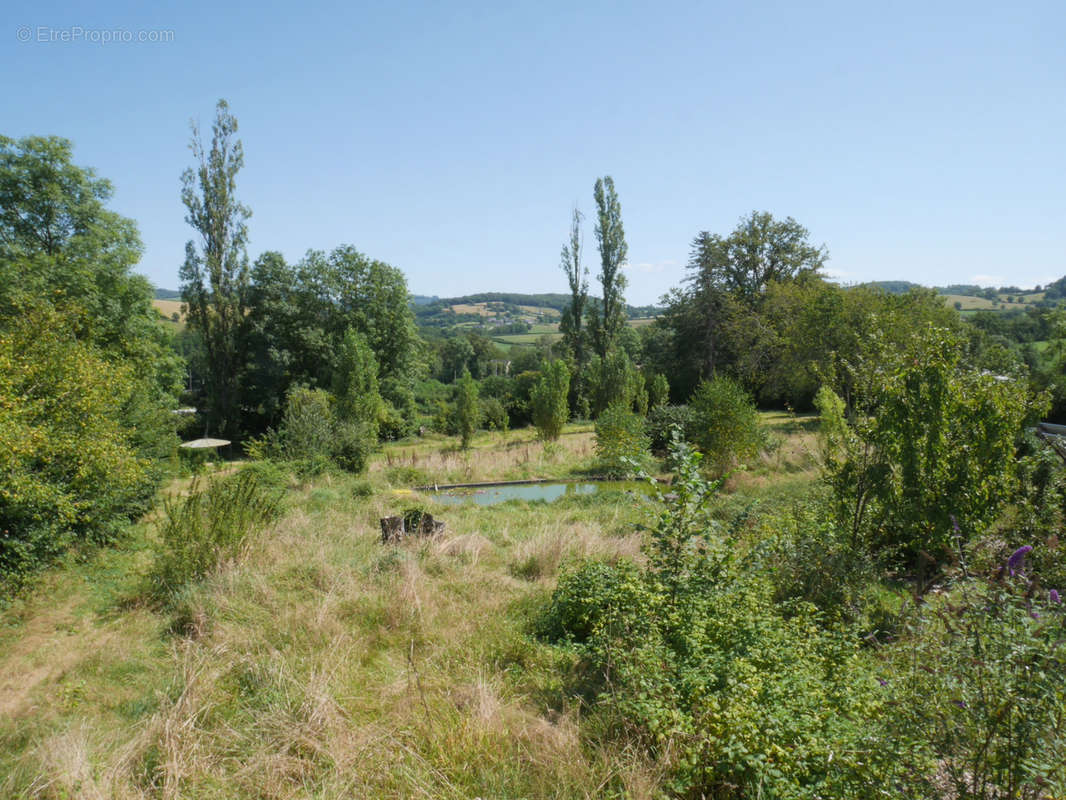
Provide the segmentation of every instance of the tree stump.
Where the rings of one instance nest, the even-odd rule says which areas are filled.
[[[403,516],[392,516],[380,518],[380,523],[382,535],[382,544],[387,544],[391,542],[399,542],[405,537],[406,533]]]

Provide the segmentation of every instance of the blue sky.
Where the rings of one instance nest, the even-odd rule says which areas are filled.
[[[180,201],[180,173],[189,164],[189,119],[209,128],[217,98],[226,98],[239,122],[247,163],[238,180],[239,197],[252,208],[250,256],[273,248],[296,260],[307,250],[347,243],[405,270],[412,292],[445,296],[478,291],[566,291],[558,260],[574,203],[590,216],[595,177],[610,173],[618,189],[630,251],[628,301],[650,303],[684,278],[690,241],[701,229],[726,234],[754,208],[797,219],[830,251],[829,271],[843,280],[906,279],[930,285],[973,282],[1030,286],[1066,275],[1066,6],[1059,2],[785,3],[381,3],[251,4],[98,2],[93,6],[45,2],[7,2],[0,37],[0,69],[5,77],[0,129],[4,135],[55,134],[74,140],[76,163],[92,167],[116,184],[113,208],[137,220],[146,246],[141,268],[157,285],[174,289],[189,230]],[[170,42],[102,42],[100,31],[169,31]],[[595,276],[597,259],[591,221],[586,226],[586,261]]]

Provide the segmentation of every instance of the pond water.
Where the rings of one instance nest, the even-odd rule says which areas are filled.
[[[592,495],[603,490],[631,489],[647,493],[647,487],[637,482],[619,481],[605,481],[603,482],[560,482],[502,485],[468,488],[446,489],[428,493],[437,502],[450,505],[469,503],[487,506],[514,500],[552,502],[561,498],[583,495]]]

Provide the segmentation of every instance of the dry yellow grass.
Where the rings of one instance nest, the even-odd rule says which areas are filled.
[[[154,299],[153,306],[161,312],[166,319],[171,319],[173,314],[178,313],[180,321],[185,321],[185,316],[182,312],[183,302],[176,300],[168,300]]]
[[[636,522],[647,522],[637,502],[578,497],[555,505],[453,506],[434,511],[448,523],[443,536],[382,547],[377,520],[420,498],[393,492],[393,478],[412,466],[427,473],[482,479],[508,473],[560,474],[591,459],[594,436],[587,427],[572,430],[548,451],[526,431],[481,437],[471,453],[442,452],[443,441],[390,446],[371,466],[372,497],[359,497],[354,479],[327,476],[289,491],[290,510],[278,525],[249,544],[242,557],[186,591],[168,613],[138,601],[138,576],[148,565],[151,526],[146,524],[126,548],[101,551],[88,563],[58,567],[43,577],[39,588],[0,613],[0,798],[64,798],[543,798],[656,797],[669,756],[655,763],[638,747],[602,743],[582,732],[578,702],[560,690],[559,675],[572,668],[573,656],[535,642],[528,634],[529,609],[544,601],[567,563],[583,557],[640,559]],[[762,481],[778,461],[801,475],[810,434],[790,419],[771,420],[787,441],[749,476]]]
[[[590,468],[595,451],[594,433],[589,425],[583,426],[568,426],[566,433],[556,442],[549,444],[539,441],[531,429],[499,434],[482,434],[476,438],[471,449],[463,451],[456,447],[457,438],[431,437],[416,444],[401,444],[387,450],[383,457],[370,465],[370,475],[400,475],[399,487],[410,486],[409,476],[401,470],[414,470],[421,474],[411,476],[418,482],[433,484],[558,477],[569,474],[575,466]]]
[[[604,508],[555,516],[535,510],[456,507],[443,512],[449,530],[437,539],[384,547],[378,542],[377,517],[396,509],[389,491],[364,500],[351,499],[350,482],[329,478],[294,494],[295,507],[275,529],[252,544],[240,562],[228,564],[188,593],[175,615],[164,614],[124,601],[93,604],[89,585],[53,574],[70,592],[58,603],[35,593],[21,606],[22,630],[7,637],[0,658],[0,674],[25,676],[33,670],[36,652],[63,653],[63,667],[41,676],[25,701],[10,705],[0,731],[0,797],[86,798],[339,798],[600,797],[607,788],[649,798],[657,784],[654,767],[638,753],[617,753],[582,742],[576,709],[561,699],[549,704],[534,691],[553,657],[528,639],[514,605],[545,593],[565,560],[590,554],[611,558],[636,555],[640,538],[613,534],[628,509]],[[142,669],[116,672],[115,659],[137,659]],[[128,597],[137,582],[130,578],[117,595]],[[28,729],[34,743],[16,744]]]

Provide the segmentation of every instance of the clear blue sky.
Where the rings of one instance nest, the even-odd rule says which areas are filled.
[[[221,9],[215,3],[59,2],[5,3],[0,59],[4,81],[0,134],[59,134],[75,142],[75,160],[115,182],[113,208],[137,220],[146,246],[141,269],[160,287],[175,288],[188,229],[179,196],[179,175],[189,163],[189,120],[196,117],[208,130],[217,98],[228,99],[247,153],[238,194],[252,208],[250,256],[273,248],[296,260],[306,250],[348,243],[405,271],[412,292],[446,296],[478,291],[566,291],[557,260],[574,203],[590,215],[594,178],[610,173],[618,188],[630,252],[628,301],[650,303],[683,278],[690,240],[700,229],[727,234],[753,208],[796,218],[831,252],[830,271],[844,280],[905,279],[928,284],[977,282],[1029,286],[1066,275],[1066,8],[1060,0],[1043,2],[619,3],[258,3]],[[171,42],[93,42],[99,31],[173,31]],[[586,260],[595,275],[597,257],[590,221],[586,231]],[[41,41],[81,27],[80,41]]]

